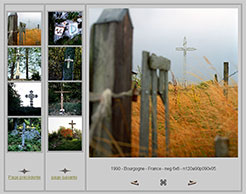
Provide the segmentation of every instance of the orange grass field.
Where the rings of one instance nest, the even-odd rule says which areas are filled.
[[[238,157],[238,86],[229,86],[228,99],[224,96],[223,90],[223,86],[208,81],[205,85],[193,85],[189,86],[185,89],[178,85],[176,89],[177,92],[174,92],[174,86],[169,84],[169,100],[170,122],[170,150],[169,157],[215,157],[214,144],[214,140],[217,135],[229,137],[230,146],[229,153],[230,157]],[[157,103],[158,121],[157,133],[158,157],[166,157],[165,146],[165,116],[163,103],[158,96]],[[131,140],[132,144],[132,156],[137,158],[139,151],[139,139],[140,117],[140,97],[137,102],[132,102],[132,136]],[[149,148],[150,158],[151,156],[151,125],[150,123]]]
[[[41,30],[39,29],[26,29],[26,40],[24,37],[23,45],[41,45]],[[19,34],[18,32],[17,38],[18,46],[19,44]],[[25,35],[24,36],[25,38]]]

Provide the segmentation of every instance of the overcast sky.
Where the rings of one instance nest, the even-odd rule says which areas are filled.
[[[50,117],[48,123],[49,121],[49,127],[48,129],[49,133],[52,133],[53,131],[57,131],[60,127],[61,126],[68,128],[71,128],[71,125],[68,124],[73,120],[74,123],[76,123],[76,125],[74,125],[74,128],[81,130],[82,126],[82,118],[76,117]]]
[[[194,73],[205,80],[212,79],[217,70],[217,72],[220,80],[223,74],[223,62],[227,60],[230,64],[230,74],[238,70],[238,10],[235,8],[184,8],[135,8],[130,10],[130,14],[134,28],[133,45],[133,69],[136,70],[137,66],[141,66],[141,59],[142,51],[144,50],[169,58],[171,61],[171,69],[178,80],[182,79],[183,69],[183,53],[179,51],[176,51],[176,47],[182,47],[184,36],[186,36],[188,47],[194,47],[198,50],[194,51],[188,52],[187,57],[187,76],[189,81],[199,81],[201,80],[188,73]],[[89,19],[90,27],[99,17],[103,9],[91,8],[89,11]],[[211,68],[203,58],[205,55],[214,66],[216,71]],[[232,79],[237,80],[237,75]]]
[[[17,12],[18,18],[18,24],[19,26],[20,22],[22,22],[26,24],[26,28],[29,29],[37,28],[38,23],[41,28],[41,12]],[[8,15],[12,14],[10,13],[12,12],[8,13]]]
[[[41,83],[15,83],[16,87],[14,88],[20,96],[21,100],[23,101],[22,106],[30,106],[30,98],[26,98],[25,95],[28,94],[28,95],[30,94],[30,90],[34,90],[33,91],[34,96],[36,93],[38,96],[38,97],[33,99],[33,107],[41,107]]]

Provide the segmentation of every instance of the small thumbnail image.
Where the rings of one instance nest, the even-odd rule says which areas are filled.
[[[40,116],[41,114],[41,83],[8,83],[8,115],[11,116]]]
[[[50,119],[49,117],[48,132],[48,150],[51,151],[78,151],[82,150],[82,118],[74,117],[51,117]]]
[[[81,98],[82,94],[81,89],[81,83],[49,83],[49,115],[81,115]]]
[[[41,119],[39,118],[9,118],[8,121],[8,151],[13,151],[17,152],[26,151],[41,151]]]
[[[50,47],[49,50],[49,58],[48,62],[49,70],[49,80],[81,80],[81,76],[82,54],[82,49],[78,47],[65,47],[67,48],[61,47]]]
[[[23,81],[34,80],[41,80],[41,48],[36,47],[38,48],[32,47],[34,48],[8,48],[8,80],[19,80]]]
[[[49,12],[48,19],[49,17],[49,45],[81,45],[82,43],[82,12]]]
[[[8,15],[8,45],[41,45],[41,13],[39,12],[9,12]]]

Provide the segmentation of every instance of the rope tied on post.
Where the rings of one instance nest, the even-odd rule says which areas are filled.
[[[133,91],[131,90],[123,92],[117,94],[113,93],[110,89],[106,88],[102,93],[103,94],[97,94],[90,92],[90,101],[93,102],[99,101],[99,105],[98,105],[96,110],[94,114],[92,115],[91,120],[92,122],[90,128],[90,141],[92,141],[93,135],[98,124],[102,122],[103,119],[111,115],[112,111],[111,113],[112,98],[120,98],[126,96],[131,96],[133,95]]]

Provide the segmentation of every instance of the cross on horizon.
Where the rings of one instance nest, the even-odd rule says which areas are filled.
[[[67,59],[65,59],[65,62],[67,62],[67,69],[71,68],[70,67],[70,62],[73,62],[74,60],[70,58],[70,57],[69,55]]]
[[[184,55],[183,64],[183,79],[185,87],[186,85],[186,81],[187,83],[186,76],[186,67],[187,63],[186,61],[187,51],[194,51],[198,49],[191,47],[187,47],[187,41],[185,36],[183,42],[183,47],[176,47],[176,51],[183,51],[183,57]]]
[[[61,90],[59,91],[55,91],[55,93],[60,93],[61,97],[60,95],[61,101],[61,103],[60,114],[64,114],[65,110],[64,108],[64,104],[62,103],[64,103],[64,99],[63,94],[66,93],[71,93],[71,91],[64,91],[63,88],[63,83],[61,86]]]
[[[72,131],[74,127],[73,126],[77,124],[73,122],[73,120],[70,121],[72,122],[68,124],[72,126]]]
[[[33,107],[33,99],[39,97],[37,96],[39,95],[33,94],[33,90],[30,90],[30,94],[26,94],[25,96],[26,98],[30,98],[30,106]]]
[[[20,57],[25,55],[21,54],[20,53],[18,48],[17,50],[17,54],[16,52],[17,60],[17,64],[16,68],[15,79],[19,79],[20,75],[20,66],[19,65],[20,61]]]

